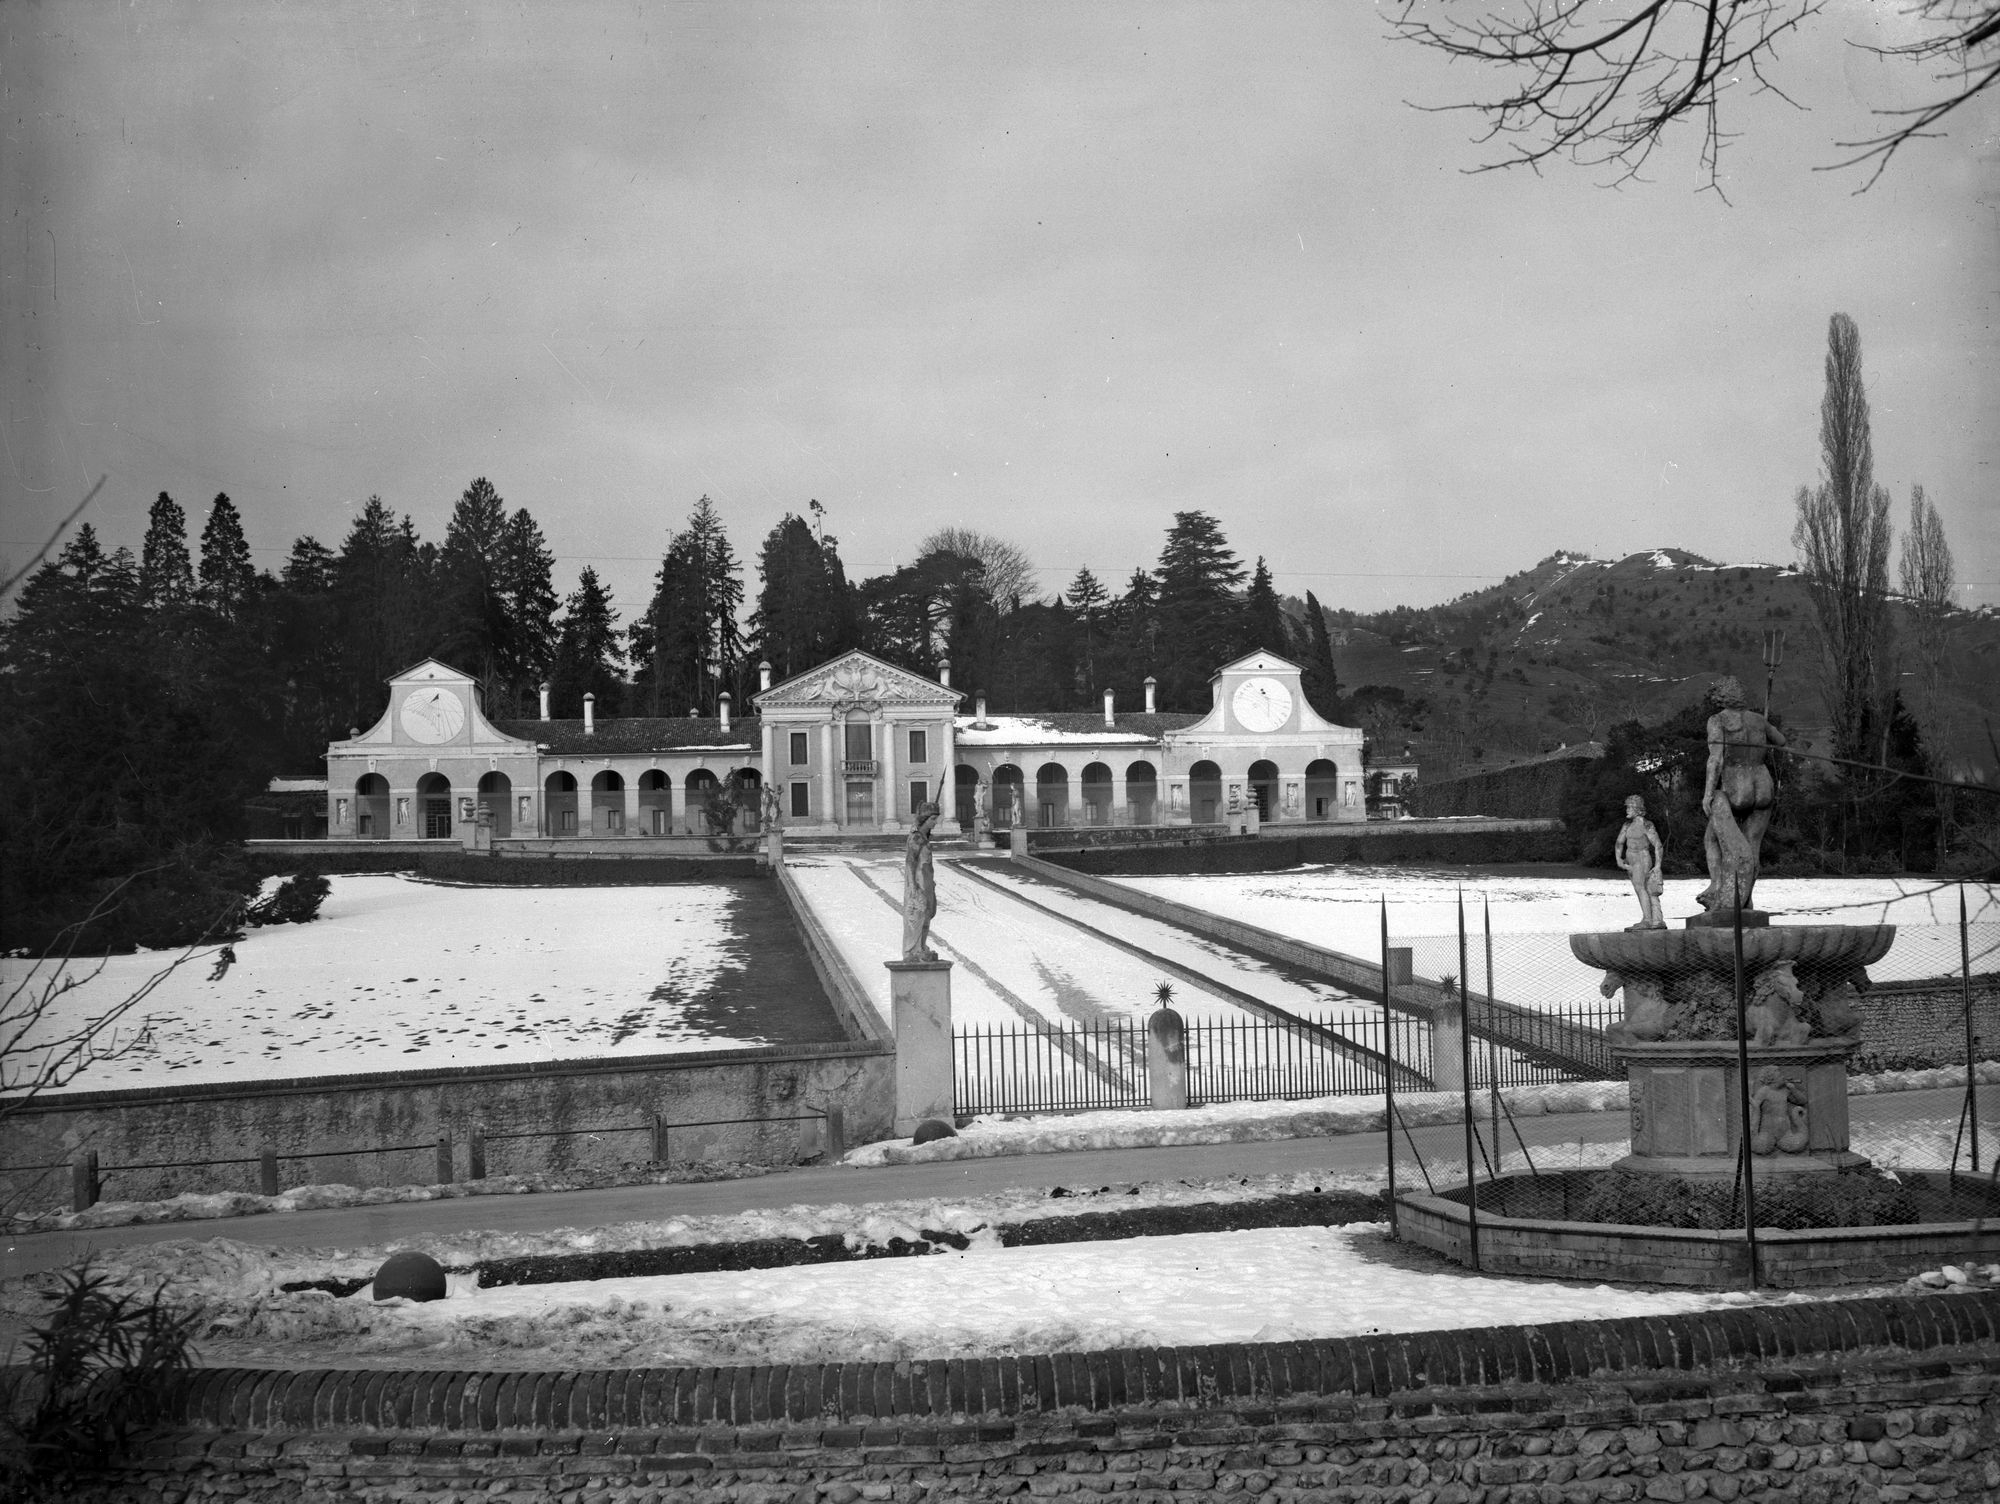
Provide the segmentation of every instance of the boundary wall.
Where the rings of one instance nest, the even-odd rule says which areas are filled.
[[[1100,874],[1150,875],[1277,871],[1312,863],[1424,863],[1573,862],[1576,856],[1574,839],[1557,820],[1418,820],[1319,825],[1303,829],[1288,825],[1264,827],[1258,835],[1157,841],[1141,844],[1100,842],[1092,844],[1033,839],[1037,835],[1057,836],[1060,832],[1031,832],[1030,848],[1077,870]]]
[[[196,1370],[166,1392],[162,1428],[119,1468],[71,1490],[76,1500],[233,1498],[299,1504],[338,1499],[461,1500],[468,1498],[765,1501],[983,1499],[1100,1492],[1150,1500],[1237,1494],[1407,1504],[1724,1499],[1811,1504],[2000,1496],[2000,1292],[1758,1306],[1642,1318],[1281,1342],[960,1359],[568,1372]]]

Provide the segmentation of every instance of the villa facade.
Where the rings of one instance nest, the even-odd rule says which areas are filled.
[[[765,683],[749,716],[692,717],[596,719],[590,703],[582,720],[492,720],[484,714],[472,676],[432,659],[392,677],[389,706],[374,728],[328,747],[327,835],[334,839],[481,841],[636,840],[750,832],[774,817],[790,834],[872,837],[906,831],[923,803],[940,801],[947,831],[1004,830],[1014,826],[1210,825],[1254,818],[1265,824],[1348,822],[1368,818],[1361,730],[1328,723],[1305,702],[1298,666],[1267,652],[1252,653],[1216,671],[1206,714],[1154,712],[1150,680],[1138,711],[1122,710],[1108,691],[1100,713],[988,714],[981,699],[968,715],[961,690],[854,651],[779,684]]]

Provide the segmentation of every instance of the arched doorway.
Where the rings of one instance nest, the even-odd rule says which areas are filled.
[[[1223,819],[1221,770],[1215,762],[1204,759],[1194,763],[1189,769],[1189,791],[1190,811],[1195,824],[1218,824]]]
[[[547,834],[552,837],[569,837],[578,834],[578,786],[576,778],[570,772],[559,771],[549,774],[545,782],[544,806]]]
[[[1271,821],[1279,807],[1279,771],[1274,761],[1261,759],[1251,763],[1248,776],[1251,799],[1258,811],[1260,822]]]
[[[1069,824],[1069,771],[1060,764],[1046,763],[1038,770],[1036,788],[1036,817],[1034,822],[1044,828]]]
[[[1091,825],[1109,825],[1114,820],[1112,772],[1107,764],[1093,761],[1081,771],[1080,790],[1083,803],[1083,823]]]
[[[672,834],[672,813],[671,780],[661,769],[650,769],[641,774],[638,781],[639,818],[642,833],[658,836]]]
[[[386,777],[377,773],[368,773],[357,780],[355,787],[356,811],[356,832],[359,837],[374,839],[387,839],[390,834],[390,792]]]
[[[954,812],[963,830],[970,832],[976,822],[979,781],[978,770],[960,763],[954,771]]]
[[[1018,765],[1004,764],[995,769],[992,780],[993,788],[992,823],[995,830],[1007,829],[1027,822],[1025,802],[1025,783],[1023,770]]]
[[[590,830],[592,834],[620,835],[624,833],[624,779],[619,773],[606,769],[593,777],[591,788],[591,815]]]
[[[451,783],[443,774],[432,772],[422,776],[417,785],[417,816],[421,835],[425,839],[450,839],[452,835]]]
[[[721,791],[721,782],[712,770],[698,769],[689,774],[685,782],[686,801],[684,825],[688,834],[705,835],[715,834],[710,821],[710,803]]]
[[[1128,804],[1131,812],[1130,819],[1134,825],[1153,825],[1157,816],[1157,770],[1150,762],[1138,761],[1129,765],[1126,772]]]
[[[479,806],[489,814],[493,836],[498,839],[511,835],[512,819],[511,780],[507,774],[490,770],[480,778],[477,788]]]
[[[1322,758],[1310,762],[1305,771],[1305,803],[1307,818],[1315,821],[1335,819],[1338,794],[1338,768],[1332,760]]]

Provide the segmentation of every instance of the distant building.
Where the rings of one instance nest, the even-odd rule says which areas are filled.
[[[710,835],[719,794],[736,791],[726,825],[737,834],[758,828],[769,784],[786,831],[804,835],[875,835],[907,831],[915,808],[937,798],[949,828],[1217,824],[1255,812],[1262,823],[1353,822],[1367,818],[1361,730],[1324,721],[1305,701],[1298,666],[1267,652],[1252,653],[1216,671],[1207,714],[1155,713],[1149,680],[1140,712],[1120,711],[1109,691],[1101,712],[987,715],[982,700],[966,715],[962,691],[853,651],[757,694],[749,716],[632,718],[565,720],[491,720],[483,713],[472,676],[430,659],[392,677],[389,708],[373,728],[327,748],[326,834],[348,839],[473,841],[482,820],[492,839],[548,841]]]

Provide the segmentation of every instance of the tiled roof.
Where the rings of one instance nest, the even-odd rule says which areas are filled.
[[[495,726],[506,734],[533,742],[558,755],[606,755],[657,752],[757,752],[761,750],[761,724],[758,717],[733,717],[726,733],[714,717],[629,717],[596,719],[594,734],[586,734],[581,719],[523,720],[494,721]]]
[[[1157,742],[1166,732],[1183,729],[1205,719],[1202,715],[1188,713],[1118,714],[1112,727],[1106,728],[1101,712],[1020,712],[989,713],[987,720],[995,729],[986,732],[973,729],[976,718],[962,714],[956,718],[956,734],[963,745],[1010,745],[1033,744],[1043,730],[1062,741],[1099,740],[1112,744],[1132,744],[1135,737]]]

